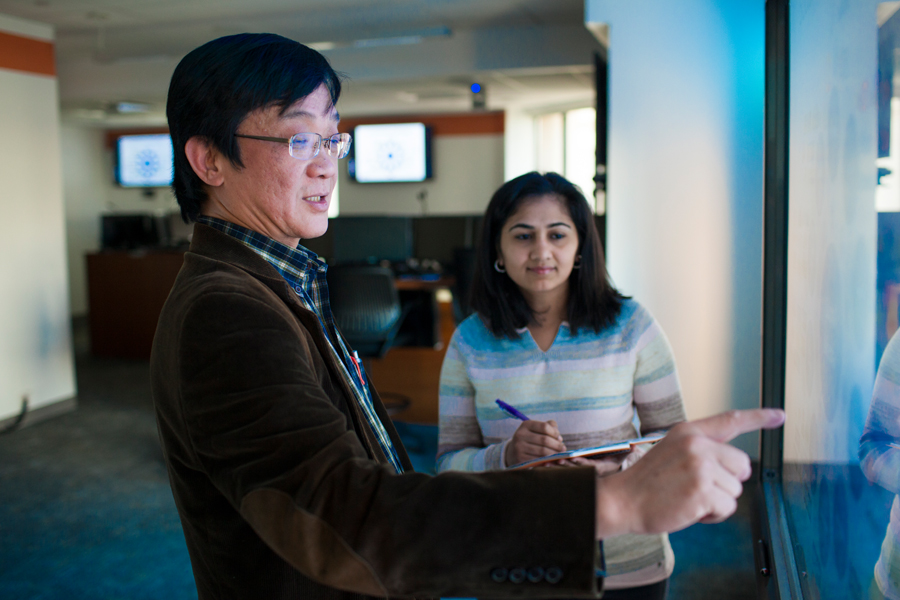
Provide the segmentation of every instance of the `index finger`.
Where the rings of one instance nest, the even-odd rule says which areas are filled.
[[[770,429],[778,427],[784,423],[785,415],[784,411],[780,409],[764,408],[766,409],[736,410],[730,411],[687,423],[694,430],[718,442],[727,442],[741,434],[762,429]]]
[[[561,439],[559,433],[554,421],[546,421],[548,422],[534,420],[530,420],[522,423],[521,427],[540,435],[542,435],[556,439]]]

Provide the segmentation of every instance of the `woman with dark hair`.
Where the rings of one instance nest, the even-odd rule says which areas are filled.
[[[588,203],[578,188],[558,174],[532,172],[505,183],[493,196],[486,211],[470,300],[475,313],[461,323],[452,338],[441,371],[438,470],[498,470],[557,452],[615,442],[669,428],[686,419],[671,347],[653,317],[638,303],[620,294],[609,282],[600,241]],[[607,571],[605,598],[664,598],[675,561],[666,535],[625,536],[603,540]],[[629,467],[644,453],[637,449],[628,454],[599,460],[575,459],[554,464],[594,466],[600,476]],[[522,421],[509,417],[494,401],[502,399],[530,418]]]

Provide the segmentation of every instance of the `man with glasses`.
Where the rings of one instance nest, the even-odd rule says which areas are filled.
[[[751,411],[680,425],[630,470],[600,480],[591,468],[542,468],[529,471],[429,476],[412,472],[410,462],[378,396],[334,324],[329,305],[324,263],[299,243],[324,233],[339,160],[348,153],[351,137],[338,131],[339,78],[320,54],[300,44],[272,34],[245,34],[217,39],[189,53],[175,69],[169,90],[167,112],[175,153],[174,189],[185,220],[196,222],[190,250],[160,317],[151,358],[151,379],[161,441],[201,600],[265,598],[351,599],[364,597],[461,596],[593,597],[597,595],[604,569],[596,540],[616,534],[674,531],[699,520],[718,521],[730,515],[750,469],[746,455],[722,443],[743,431],[780,424],[781,413]]]

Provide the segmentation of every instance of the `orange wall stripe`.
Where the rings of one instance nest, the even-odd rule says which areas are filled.
[[[54,52],[54,46],[52,42],[24,37],[0,31],[0,68],[15,70],[38,74],[56,76]]]
[[[474,113],[410,115],[382,115],[370,117],[350,117],[342,119],[339,126],[339,131],[350,132],[356,125],[367,124],[420,122],[432,128],[433,134],[437,136],[452,135],[479,135],[504,134],[504,114],[501,110],[492,112]]]
[[[170,133],[168,127],[144,127],[142,128],[121,129],[113,130],[106,130],[104,138],[104,148],[111,149],[115,148],[117,139],[123,135],[146,134],[166,134]]]

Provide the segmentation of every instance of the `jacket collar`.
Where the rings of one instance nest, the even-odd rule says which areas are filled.
[[[235,238],[206,225],[195,222],[189,251],[213,260],[227,262],[252,274],[259,279],[277,281],[287,284],[275,268],[250,248]]]

